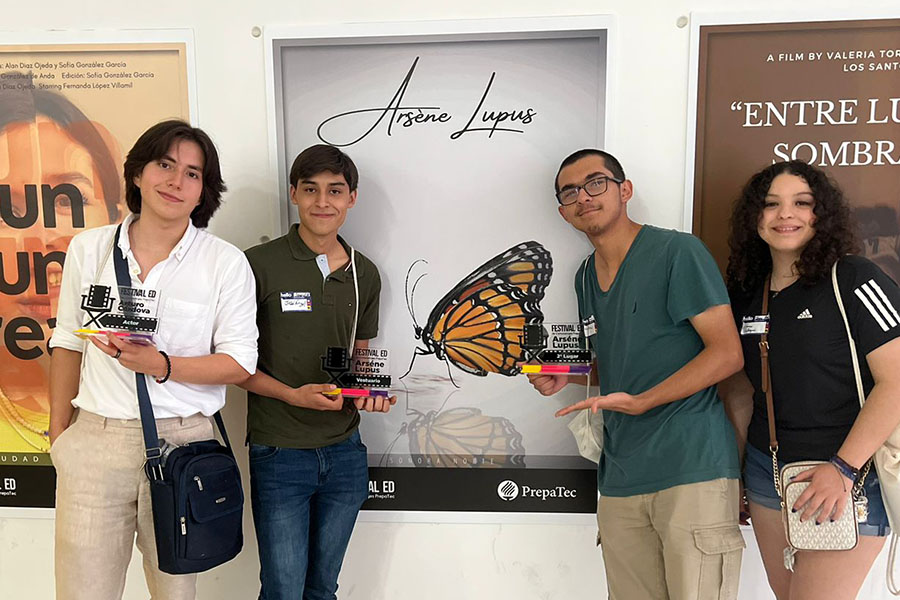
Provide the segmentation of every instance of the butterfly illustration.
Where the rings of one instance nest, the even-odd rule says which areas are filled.
[[[525,325],[544,322],[540,304],[552,274],[552,259],[550,254],[539,242],[529,241],[517,245],[494,257],[479,267],[460,282],[436,304],[423,327],[418,326],[412,306],[415,289],[424,274],[420,275],[409,290],[409,276],[418,261],[411,266],[407,276],[407,305],[414,324],[415,337],[423,342],[424,348],[416,348],[408,371],[403,377],[409,374],[416,356],[433,354],[436,358],[474,375],[483,376],[493,372],[512,377],[520,371],[517,364],[523,361],[521,339]]]
[[[484,415],[481,410],[473,407],[459,407],[443,411],[430,411],[411,422],[407,428],[410,455],[415,466],[460,467],[525,467],[525,451],[522,441],[522,434],[518,432],[511,421],[503,417]]]
[[[407,436],[411,463],[417,467],[467,467],[525,467],[525,451],[522,434],[517,431],[514,424],[507,418],[482,414],[481,410],[473,407],[461,407],[443,410],[447,403],[458,390],[450,393],[438,409],[424,412],[409,408],[409,390],[407,390],[407,405],[406,414],[413,419],[403,423],[396,437],[381,457],[379,466],[385,466],[390,462],[393,448],[402,436]]]

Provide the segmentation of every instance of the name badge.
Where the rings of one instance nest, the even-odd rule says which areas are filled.
[[[582,320],[582,324],[584,332],[584,337],[590,337],[596,334],[597,330],[596,321],[594,315],[590,315],[590,316]]]
[[[280,299],[282,312],[309,312],[312,310],[311,303],[311,292],[280,292]]]
[[[741,335],[758,335],[767,334],[769,331],[769,315],[759,315],[755,316],[744,316],[742,319]]]

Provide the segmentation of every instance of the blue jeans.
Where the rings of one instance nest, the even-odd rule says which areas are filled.
[[[338,577],[347,546],[359,511],[368,494],[367,452],[358,432],[354,432],[347,440],[330,446],[314,449],[293,449],[250,444],[251,499],[261,567],[260,577],[261,583],[260,600],[335,600]]]

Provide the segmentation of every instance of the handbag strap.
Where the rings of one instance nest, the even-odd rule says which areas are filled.
[[[145,448],[146,468],[149,477],[154,480],[163,480],[161,461],[161,449],[154,415],[151,403],[145,374],[135,372],[136,388]],[[116,230],[113,258],[117,283],[118,287],[131,287],[132,281],[127,262],[119,244],[122,228],[121,223]],[[229,452],[233,454],[219,410],[213,417]]]
[[[851,357],[859,404],[861,409],[865,403],[865,395],[856,346],[855,341],[852,335],[838,283],[837,270],[839,261],[835,261],[831,270],[831,275],[833,291],[845,328],[850,349]],[[853,497],[856,498],[860,495],[863,485],[872,465],[872,459],[869,459],[860,471],[860,475],[854,487],[853,493]]]
[[[769,439],[769,448],[772,458],[773,479],[776,491],[781,499],[781,489],[780,474],[778,466],[777,453],[779,447],[776,433],[774,413],[774,404],[769,359],[769,347],[768,336],[769,322],[767,321],[759,343],[761,362],[761,385],[766,398],[767,415]],[[762,314],[768,317],[768,313],[771,277],[767,275],[764,285],[762,303]]]
[[[844,323],[849,343],[859,403],[861,409],[865,402],[865,396],[856,347],[851,331],[843,302],[841,293],[838,285],[837,270],[838,262],[836,261],[832,267],[831,274],[833,289],[835,298]]]

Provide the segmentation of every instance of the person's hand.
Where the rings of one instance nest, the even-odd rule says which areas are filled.
[[[137,373],[143,373],[158,378],[165,376],[167,371],[167,366],[165,358],[159,352],[156,347],[150,344],[134,343],[113,334],[106,333],[107,342],[100,341],[95,335],[89,338],[93,345],[112,358],[118,361],[120,365]]]
[[[565,387],[569,383],[569,379],[566,375],[548,374],[528,374],[527,376],[529,381],[536,390],[543,396],[550,396],[555,394]]]
[[[329,392],[337,389],[335,385],[331,384],[307,384],[291,390],[283,400],[290,405],[323,411],[341,411],[344,405],[344,400],[342,394],[329,394],[327,395],[323,392]]]
[[[801,522],[806,521],[816,515],[817,524],[830,520],[835,521],[841,516],[846,508],[848,495],[847,491],[852,489],[853,482],[841,474],[833,464],[826,463],[804,471],[793,478],[792,482],[810,481],[809,485],[798,497],[792,508],[793,512],[803,511],[800,517]]]
[[[387,413],[397,401],[397,396],[385,396],[378,395],[374,396],[353,398],[352,402],[359,411],[368,412],[374,412]]]
[[[631,415],[638,415],[642,414],[651,408],[648,402],[639,395],[633,395],[622,392],[617,392],[602,396],[592,397],[564,408],[555,413],[555,417],[561,417],[576,411],[589,409],[595,414],[601,409],[609,410],[623,413]]]

